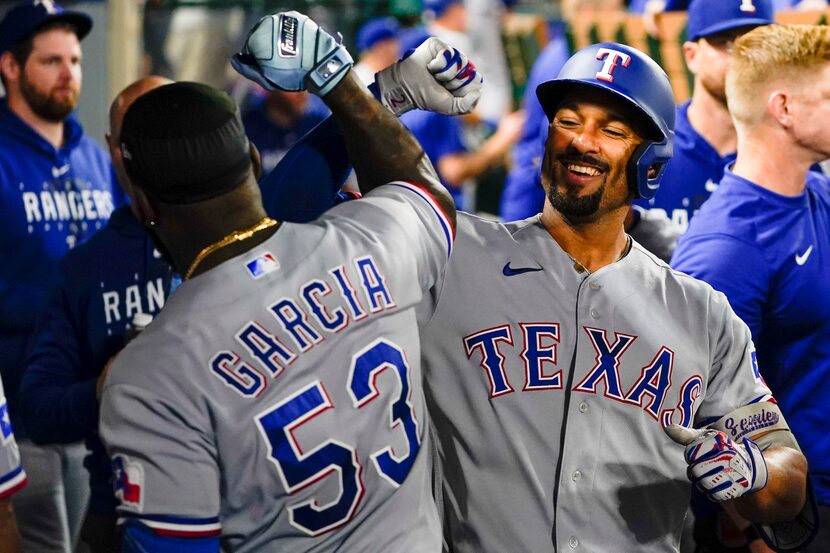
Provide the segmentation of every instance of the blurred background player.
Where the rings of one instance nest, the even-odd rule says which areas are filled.
[[[665,183],[652,200],[636,202],[647,211],[643,217],[667,219],[678,234],[684,233],[692,217],[715,189],[723,174],[724,167],[735,160],[737,137],[727,106],[725,83],[726,70],[734,40],[756,27],[773,23],[772,0],[753,0],[748,4],[743,0],[693,0],[689,6],[687,30],[688,40],[682,45],[687,67],[694,76],[694,85],[691,100],[678,106],[675,149],[674,157],[666,167]]]
[[[378,17],[369,20],[358,29],[355,41],[359,56],[353,70],[363,83],[369,84],[375,81],[375,73],[388,67],[398,60],[401,54],[401,44],[398,36],[401,31],[401,27],[397,20],[391,17]]]
[[[707,282],[725,294],[736,313],[748,325],[757,348],[757,361],[809,462],[823,524],[814,543],[802,551],[830,552],[830,448],[827,397],[830,392],[830,189],[830,178],[809,170],[811,165],[830,157],[830,133],[825,122],[830,114],[830,28],[823,26],[789,26],[773,25],[753,30],[736,41],[726,79],[728,103],[737,134],[737,160],[725,172],[719,186],[692,221],[675,252],[671,266]]]
[[[320,99],[303,91],[290,91],[274,90],[265,92],[263,97],[250,106],[243,116],[243,124],[247,134],[259,151],[263,172],[270,172],[295,142],[329,115],[329,110]]]
[[[158,251],[139,219],[134,203],[116,210],[104,228],[65,256],[59,263],[57,285],[46,308],[38,319],[20,390],[20,406],[22,417],[32,437],[37,443],[60,444],[84,440],[89,454],[84,463],[89,474],[90,505],[81,533],[81,540],[92,553],[106,553],[118,550],[114,497],[110,461],[98,436],[99,396],[101,383],[116,354],[124,347],[127,334],[137,313],[156,316],[165,303],[173,280],[172,270]],[[160,77],[149,77],[135,82],[119,94],[113,102],[110,111],[109,150],[120,185],[128,197],[133,193],[124,168],[120,147],[120,135],[124,114],[138,96],[173,81]]]
[[[0,23],[0,73],[7,95],[0,105],[0,187],[4,216],[0,225],[0,256],[4,260],[0,276],[0,368],[8,396],[10,417],[18,435],[22,461],[31,483],[13,499],[25,551],[69,553],[76,540],[89,495],[82,463],[84,452],[83,445],[38,447],[31,442],[20,414],[17,393],[36,317],[45,307],[48,292],[54,284],[58,259],[105,224],[114,208],[125,202],[113,180],[111,165],[104,150],[85,134],[72,114],[81,91],[81,39],[88,34],[93,22],[86,14],[63,10],[51,1],[31,0],[14,6]]]

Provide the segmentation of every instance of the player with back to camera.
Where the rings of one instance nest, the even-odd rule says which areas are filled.
[[[341,125],[365,198],[342,205],[309,225],[281,223],[266,218],[236,106],[225,94],[197,83],[174,83],[146,93],[132,104],[123,121],[121,149],[140,215],[184,280],[155,321],[121,352],[110,371],[102,396],[101,436],[113,460],[119,515],[125,518],[123,551],[264,551],[282,548],[298,551],[438,551],[441,531],[430,492],[428,423],[421,385],[419,344],[414,307],[445,266],[453,242],[455,210],[416,141],[362,86],[352,72],[349,53],[309,18],[292,11],[263,18],[249,35],[248,44],[271,47],[282,53],[262,76],[247,67],[258,62],[249,50],[235,59],[236,68],[267,86],[293,90],[308,88],[323,98]],[[433,42],[424,45],[437,81],[452,82],[467,66],[447,63],[452,53]],[[452,92],[434,82],[451,105],[473,105],[478,94],[478,80],[464,81]]]
[[[624,220],[634,197],[650,198],[660,185],[662,167],[671,158],[675,107],[667,75],[648,56],[628,46],[603,42],[574,53],[557,76],[539,85],[537,95],[551,123],[541,169],[546,198],[543,212],[535,218],[504,225],[460,212],[455,252],[444,274],[419,309],[423,342],[425,389],[441,464],[445,537],[453,551],[608,551],[676,552],[689,498],[689,479],[710,498],[733,506],[746,518],[762,525],[767,539],[797,547],[810,539],[813,521],[806,482],[806,462],[757,367],[749,330],[731,309],[724,295],[699,281],[671,269],[624,234]]]

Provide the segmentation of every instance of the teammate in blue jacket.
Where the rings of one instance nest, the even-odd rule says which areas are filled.
[[[25,353],[38,315],[45,307],[49,290],[55,282],[57,261],[74,246],[104,226],[112,211],[125,201],[115,186],[110,163],[103,149],[86,136],[71,112],[76,105],[81,85],[81,39],[88,33],[93,21],[84,13],[63,11],[51,1],[31,0],[13,7],[0,23],[0,73],[8,96],[0,104],[0,203],[3,215],[0,225],[0,328],[0,369],[8,394],[10,418],[17,433],[22,457],[32,484],[13,498],[25,549],[36,551],[68,551],[86,501],[81,462],[82,446],[46,449],[33,445],[20,418],[17,393],[24,366]]]
[[[736,42],[725,86],[738,135],[738,154],[734,166],[726,171],[717,191],[713,193],[678,244],[671,265],[705,281],[726,294],[734,311],[748,324],[757,348],[758,363],[806,455],[822,518],[830,521],[830,439],[827,398],[830,393],[830,191],[830,178],[808,171],[811,165],[830,157],[830,133],[825,123],[830,112],[826,99],[830,93],[830,29],[822,26],[770,26],[754,30]],[[830,527],[824,525],[812,547],[803,551],[830,551]]]
[[[125,343],[125,334],[135,313],[156,314],[164,304],[170,289],[172,271],[129,206],[123,206],[115,211],[106,226],[87,241],[67,254],[59,264],[57,285],[46,308],[38,319],[19,394],[21,414],[33,441],[45,444],[68,443],[84,440],[90,453],[85,462],[89,475],[90,505],[81,537],[93,553],[116,550],[115,500],[110,479],[110,463],[97,432],[99,407],[96,390],[100,376]],[[161,77],[148,77],[129,86],[116,97],[110,111],[110,131],[107,137],[115,171],[125,192],[129,195],[130,185],[123,167],[119,138],[124,113],[135,98],[152,89],[171,82]]]
[[[737,137],[727,108],[724,82],[730,50],[735,39],[755,27],[773,22],[772,0],[694,0],[689,7],[687,29],[688,41],[683,45],[687,67],[695,77],[692,98],[677,108],[675,154],[666,167],[665,183],[652,200],[635,202],[648,211],[644,217],[668,219],[678,234],[685,232],[689,221],[717,186],[726,165],[734,161]]]

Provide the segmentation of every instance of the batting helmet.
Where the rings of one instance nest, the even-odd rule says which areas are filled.
[[[630,186],[635,187],[640,198],[651,199],[659,187],[665,165],[672,156],[674,136],[675,106],[673,93],[666,73],[647,55],[632,47],[615,43],[599,43],[587,47],[575,53],[564,65],[556,78],[539,85],[536,90],[537,96],[548,118],[552,120],[564,96],[578,86],[588,86],[604,90],[624,100],[642,115],[649,132],[642,143],[631,156],[627,170]],[[656,168],[656,173],[649,178],[650,167]]]

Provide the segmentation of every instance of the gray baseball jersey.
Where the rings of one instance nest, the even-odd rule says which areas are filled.
[[[451,227],[431,197],[413,184],[395,183],[378,188],[362,200],[344,203],[309,225],[285,224],[263,244],[181,285],[157,319],[121,353],[107,380],[102,405],[101,435],[113,460],[119,516],[136,519],[159,534],[183,536],[220,535],[222,551],[389,551],[432,552],[440,550],[440,526],[430,490],[428,420],[423,397],[419,339],[414,308],[444,269],[451,246]]]
[[[749,403],[772,399],[754,364],[755,354],[748,329],[733,313],[723,295],[702,282],[674,271],[635,242],[626,257],[591,274],[578,267],[550,236],[537,217],[505,225],[460,213],[455,252],[432,297],[421,309],[425,386],[442,466],[445,531],[454,552],[472,552],[619,551],[676,552],[690,493],[683,450],[663,433],[666,424],[701,425]]]
[[[27,476],[21,464],[19,452],[14,436],[12,426],[9,418],[8,405],[4,393],[2,382],[0,380],[0,499],[10,496],[18,490],[24,487],[27,482]]]

